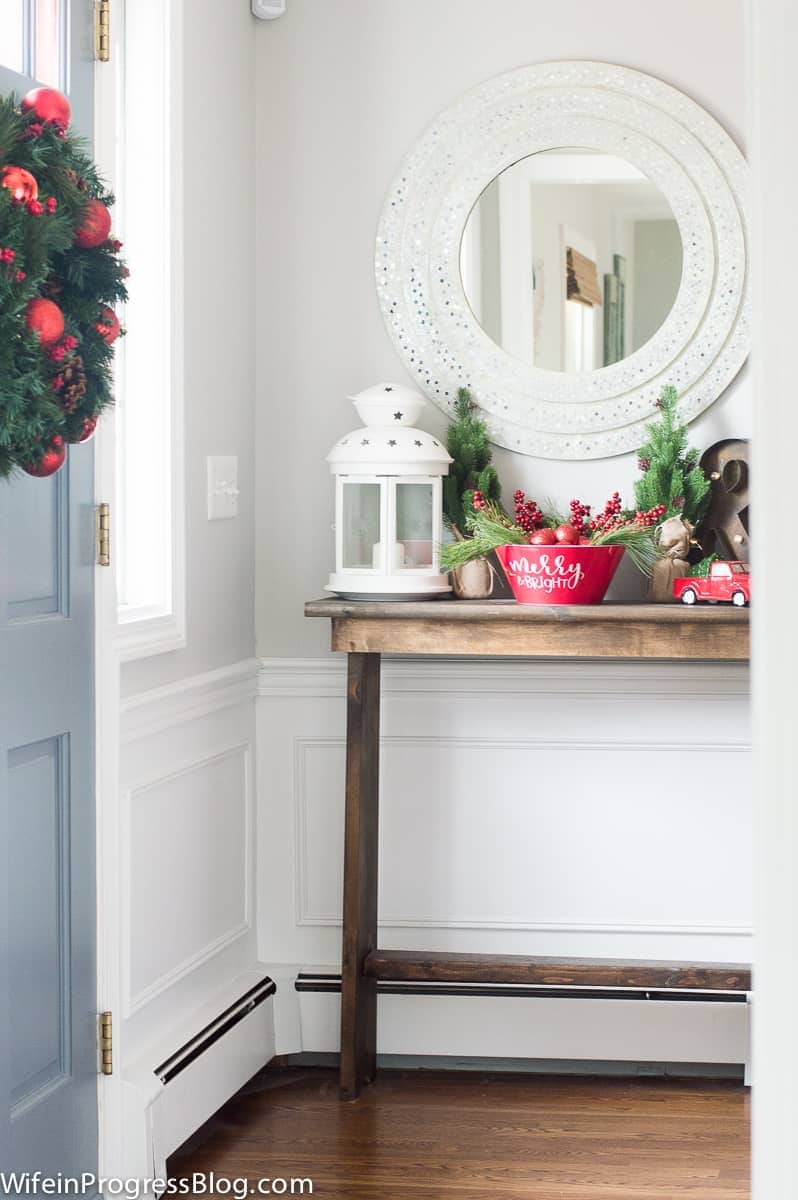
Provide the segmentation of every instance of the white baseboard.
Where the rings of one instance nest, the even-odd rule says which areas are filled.
[[[743,1064],[746,1060],[749,1034],[749,1008],[746,1004],[594,999],[567,999],[382,995],[378,1000],[378,1053],[419,1057],[540,1059],[639,1062]],[[289,1052],[337,1052],[340,1047],[340,1000],[337,995],[302,993],[299,997],[301,1044]],[[283,1032],[278,1028],[278,1047]]]

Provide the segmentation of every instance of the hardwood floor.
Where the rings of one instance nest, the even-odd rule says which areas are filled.
[[[383,1071],[355,1104],[339,1102],[336,1073],[319,1069],[282,1069],[263,1072],[169,1162],[170,1177],[187,1178],[194,1172],[211,1172],[230,1178],[312,1178],[314,1196],[338,1200],[611,1200],[749,1200],[749,1093],[739,1084],[722,1081],[600,1078],[522,1075]]]

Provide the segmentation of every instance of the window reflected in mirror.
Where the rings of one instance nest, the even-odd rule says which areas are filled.
[[[633,164],[615,156],[580,148],[549,150],[520,160],[497,176],[482,193],[469,216],[461,241],[460,266],[465,294],[478,322],[493,341],[514,356],[541,369],[578,373],[618,363],[645,345],[663,325],[675,302],[682,276],[682,244],[677,222],[664,194]]]

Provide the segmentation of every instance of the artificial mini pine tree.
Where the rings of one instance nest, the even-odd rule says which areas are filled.
[[[679,422],[677,411],[678,395],[674,386],[664,386],[657,404],[662,417],[645,428],[649,439],[639,451],[638,464],[642,474],[635,484],[635,497],[637,510],[649,510],[658,505],[665,505],[664,518],[678,516],[695,526],[703,515],[708,503],[711,485],[698,462],[698,451],[687,446],[687,428]]]
[[[455,403],[455,417],[449,429],[447,441],[448,450],[453,460],[448,476],[444,480],[444,516],[457,537],[467,536],[469,521],[474,515],[473,495],[476,490],[485,500],[499,505],[501,489],[498,474],[491,461],[492,455],[484,422],[474,415],[477,407],[467,388],[460,388]]]

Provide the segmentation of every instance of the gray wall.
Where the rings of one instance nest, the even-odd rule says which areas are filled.
[[[374,234],[385,192],[402,158],[432,118],[465,90],[501,71],[552,58],[598,59],[638,68],[663,78],[707,107],[743,146],[745,109],[743,0],[672,0],[665,10],[631,0],[565,0],[554,6],[547,0],[401,0],[290,0],[286,16],[256,28],[257,96],[257,439],[263,463],[257,481],[257,651],[266,656],[314,656],[326,649],[329,630],[302,617],[303,600],[321,594],[332,561],[332,488],[324,458],[333,442],[358,422],[346,396],[380,379],[407,380],[382,324],[373,281]],[[498,451],[496,457],[508,494],[517,486],[565,502],[575,494],[600,505],[616,487],[629,496],[636,471],[634,456],[581,464],[545,462]],[[720,437],[750,432],[750,386],[743,375],[692,429],[701,448]],[[423,419],[429,429],[443,431],[446,419],[430,407]]]

